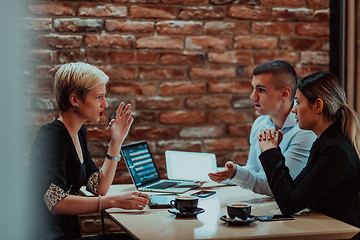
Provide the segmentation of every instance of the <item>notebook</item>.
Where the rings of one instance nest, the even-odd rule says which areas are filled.
[[[127,167],[133,182],[136,188],[140,191],[152,191],[157,192],[178,193],[182,193],[191,189],[199,187],[201,185],[190,181],[185,181],[169,179],[161,179],[158,169],[157,169],[146,141],[141,141],[128,144],[124,145],[120,148],[125,161]]]
[[[207,175],[211,172],[213,173],[217,171],[217,165],[216,158],[215,154],[211,153],[190,152],[182,151],[178,151],[166,150],[165,154],[167,173],[169,179],[174,179],[194,181],[195,180],[205,182],[212,181]]]

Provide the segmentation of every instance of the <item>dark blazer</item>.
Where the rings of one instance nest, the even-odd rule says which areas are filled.
[[[360,227],[360,207],[359,202],[360,180],[360,163],[355,149],[342,132],[342,127],[340,122],[336,121],[324,131],[322,135],[315,141],[310,151],[309,159],[306,166],[294,181],[290,176],[288,168],[284,164],[285,160],[281,153],[280,149],[270,149],[262,153],[259,157],[267,176],[268,182],[278,205],[283,214],[293,214],[307,207],[313,210],[358,227]]]

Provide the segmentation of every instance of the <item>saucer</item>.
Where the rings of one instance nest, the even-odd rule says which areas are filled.
[[[227,222],[229,225],[233,225],[240,226],[248,225],[256,221],[258,217],[251,215],[245,220],[243,220],[241,219],[236,217],[233,219],[231,219],[228,215],[224,215],[220,217],[220,220]]]
[[[181,212],[178,210],[174,208],[170,208],[169,210],[168,208],[168,212],[169,212],[176,215],[178,217],[194,217],[198,214],[205,212],[205,210],[201,208],[197,208],[195,211],[190,213],[186,212]]]

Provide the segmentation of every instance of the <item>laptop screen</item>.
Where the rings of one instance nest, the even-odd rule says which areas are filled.
[[[124,158],[130,174],[133,180],[136,187],[138,187],[153,181],[160,180],[160,176],[155,165],[151,154],[146,141],[142,141],[124,145],[121,148],[122,154]]]

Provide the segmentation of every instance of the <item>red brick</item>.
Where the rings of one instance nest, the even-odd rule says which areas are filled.
[[[169,140],[165,141],[159,141],[157,144],[158,153],[160,153],[164,154],[164,153],[166,150],[183,151],[197,152],[201,152],[201,141],[192,141],[186,140],[188,141],[182,140]]]
[[[325,9],[329,8],[329,1],[331,0],[307,0],[307,4],[308,8],[319,9]]]
[[[248,21],[244,21],[238,22],[240,21],[234,22],[222,22],[215,21],[217,22],[206,22],[204,26],[204,33],[207,34],[221,35],[248,34],[250,29],[250,26]]]
[[[231,78],[236,76],[235,71],[236,71],[235,67],[219,66],[203,66],[205,67],[199,66],[201,67],[192,67],[190,70],[190,78],[194,79],[199,78],[213,79],[216,78]]]
[[[146,97],[138,97],[140,98],[136,98],[136,109],[177,109],[182,107],[182,100],[178,98],[172,98],[154,97],[150,97],[144,98]]]
[[[232,3],[235,1],[233,0],[209,0],[209,3],[216,5],[223,5],[227,4]],[[247,1],[254,1],[252,0],[246,0]],[[243,0],[241,0],[243,1],[245,1]]]
[[[47,3],[29,4],[28,7],[29,9],[32,14],[45,15],[59,15],[57,16],[64,15],[75,15],[75,3],[68,2],[66,3]]]
[[[54,98],[44,97],[36,96],[30,101],[29,99],[29,106],[31,103],[31,108],[37,110],[45,110],[47,111],[58,110],[56,99]],[[30,110],[30,107],[29,108]]]
[[[164,53],[160,53],[160,64],[183,65],[202,64],[203,64],[205,60],[205,56],[204,53],[195,52],[175,53],[170,52],[166,52]]]
[[[186,38],[186,48],[191,49],[229,49],[231,46],[231,40],[230,38],[222,37],[200,36],[198,37],[190,37]]]
[[[141,37],[136,40],[137,49],[138,48],[144,48],[149,49],[147,48],[154,49],[183,49],[184,47],[184,41],[182,38],[178,37]]]
[[[100,140],[98,139],[105,140],[110,140],[110,133],[108,128],[107,126],[105,127],[87,127],[87,139],[90,140]]]
[[[312,9],[302,8],[291,9],[281,8],[274,8],[272,14],[273,12],[273,20],[276,21],[282,21],[286,22],[295,21],[303,21],[301,22],[309,21],[313,21],[314,19],[314,12]]]
[[[295,26],[295,30],[296,34],[306,36],[329,36],[329,28],[328,23],[324,24],[318,23],[297,23]]]
[[[131,4],[138,3],[158,3],[161,1],[159,0],[110,0],[117,3],[133,3]],[[103,0],[98,0],[101,1]]]
[[[165,68],[158,67],[156,68],[149,68],[141,67],[139,70],[139,75],[140,79],[155,79],[170,80],[177,79],[175,80],[180,80],[185,78],[185,69]]]
[[[198,6],[200,7],[186,7],[182,8],[179,14],[179,18],[181,19],[188,20],[194,19],[201,20],[219,20],[224,18],[225,17],[225,13],[223,9],[219,8],[215,8],[211,6],[207,7],[203,6]]]
[[[124,67],[106,66],[100,66],[99,69],[103,71],[104,71],[105,74],[109,76],[110,80],[117,80],[130,79],[134,79],[136,76],[136,71],[134,68],[130,67]]]
[[[134,117],[134,125],[138,124],[142,124],[146,123],[147,124],[151,123],[153,124],[157,122],[157,114],[154,112],[147,112],[141,111],[143,112],[135,112],[131,115]]]
[[[176,135],[176,134],[175,130],[167,127],[163,127],[145,126],[140,126],[136,127],[132,127],[130,130],[129,135],[133,140],[141,140],[148,139],[146,140],[156,139],[160,140],[161,139],[174,139]]]
[[[227,138],[223,139],[208,139],[204,140],[205,149],[211,152],[220,151],[227,151],[242,150],[246,150],[249,148],[248,143],[244,138]]]
[[[256,63],[260,63],[276,59],[285,61],[290,63],[294,63],[298,62],[298,58],[296,53],[294,52],[284,51],[280,51],[274,50],[276,51],[258,51],[254,53],[254,62]]]
[[[33,62],[51,63],[55,63],[57,60],[57,52],[52,50],[38,49],[33,49],[29,50],[28,55],[27,61],[28,60],[29,60]]]
[[[235,5],[231,5],[228,9],[227,15],[230,17],[238,18],[242,19],[261,20],[270,20],[270,9],[262,7],[254,6],[245,6]]]
[[[59,59],[60,63],[79,62],[79,61],[86,62],[92,64],[105,64],[107,63],[108,55],[106,51],[95,49],[86,49],[86,50],[66,51],[61,51],[59,55]]]
[[[304,1],[302,0],[260,0],[260,4],[267,6],[276,7],[280,6],[291,7],[302,7],[304,5]]]
[[[160,22],[156,23],[156,29],[158,34],[168,34],[187,35],[198,35],[202,34],[202,31],[203,25],[201,22],[187,21],[162,21],[164,22]]]
[[[127,10],[126,6],[122,6],[113,4],[81,4],[78,8],[78,15],[81,16],[85,16],[106,17],[126,17],[127,15]]]
[[[218,110],[220,111],[213,112],[209,112],[207,116],[207,119],[209,123],[241,123],[246,122],[248,121],[248,117],[244,112],[240,111],[222,110]]]
[[[119,52],[111,51],[109,54],[111,64],[149,64],[153,65],[156,64],[156,53],[154,52]]]
[[[248,97],[244,98],[245,97],[241,97],[235,96],[232,100],[232,104],[234,109],[239,109],[250,108],[254,108],[254,104],[253,100],[250,99],[250,94]]]
[[[179,135],[180,137],[185,138],[217,138],[223,135],[224,133],[222,127],[216,126],[200,126],[198,127],[185,127],[180,130]]]
[[[22,24],[23,25],[25,30],[51,30],[52,28],[52,19],[50,18],[33,18],[27,17],[29,18],[23,18],[22,21],[23,21]]]
[[[186,98],[185,103],[186,107],[189,108],[198,108],[202,109],[209,108],[226,108],[230,107],[230,101],[229,97],[223,96],[216,96],[206,95],[204,96],[191,96]]]
[[[322,10],[316,10],[314,14],[314,17],[315,21],[322,22],[329,22],[330,18],[330,11],[329,9],[326,9]]]
[[[322,43],[322,45],[321,50],[325,51],[329,51],[330,49],[330,43],[328,40]]]
[[[328,65],[329,63],[329,53],[327,52],[301,52],[301,62],[302,64],[319,65]]]
[[[54,93],[53,88],[54,88],[53,79],[50,81],[31,81],[27,83],[25,88],[24,88],[26,93],[31,94],[52,94]]]
[[[209,88],[209,92],[216,93],[251,93],[253,88],[250,81],[239,81],[225,82],[221,82],[218,80],[212,80],[208,82]]]
[[[153,33],[154,31],[154,23],[152,22],[131,22],[119,20],[106,20],[105,23],[105,29],[110,32],[122,32],[141,33]]]
[[[93,142],[88,143],[89,151],[92,157],[102,157],[102,158],[106,155],[108,148],[105,144]]]
[[[134,48],[135,44],[135,40],[134,36],[128,35],[122,35],[102,34],[88,34],[87,36],[86,34],[85,42],[88,46],[89,47],[108,47],[115,48],[130,49]]]
[[[25,115],[26,121],[24,121],[24,125],[27,126],[42,126],[46,124],[54,121],[58,116],[58,114],[57,113],[47,112],[49,113],[37,112],[26,112]]]
[[[197,94],[206,93],[206,85],[205,83],[187,82],[174,82],[170,83],[166,82],[164,82],[159,85],[160,90],[160,95],[163,96],[173,95],[190,94]]]
[[[100,125],[106,126],[108,124],[109,120],[107,116],[105,115],[101,117],[99,121],[87,121],[83,124],[88,126],[95,125],[102,126]],[[104,156],[103,154],[102,156]]]
[[[159,115],[159,122],[165,124],[187,124],[204,123],[205,121],[205,113],[202,111],[171,111],[167,112],[160,112]]]
[[[42,47],[67,48],[78,48],[81,46],[82,40],[82,36],[66,35],[51,34],[53,33],[46,35],[39,35],[34,38],[34,45]]]
[[[278,46],[278,38],[276,37],[263,37],[245,36],[237,36],[233,39],[235,40],[234,47],[238,49],[276,49]]]
[[[252,22],[252,33],[268,35],[291,35],[293,32],[293,27],[291,23],[283,23],[265,22]]]
[[[308,51],[315,50],[319,50],[321,45],[319,40],[315,38],[303,38],[287,37],[283,37],[281,38],[280,39],[280,43],[279,45],[281,49],[292,50],[310,50]]]
[[[56,31],[61,32],[100,32],[102,29],[103,24],[103,20],[101,19],[90,19],[70,18],[62,18],[60,19],[55,19],[54,22],[54,27]]]
[[[161,0],[161,2],[171,4],[207,4],[208,2],[208,0]]]
[[[244,151],[240,151],[242,152],[234,152],[232,158],[234,163],[238,164],[238,165],[242,166],[246,165],[248,157],[248,152]]]
[[[208,52],[208,61],[211,63],[231,63],[244,64],[251,63],[252,61],[252,54],[251,52],[239,51],[223,51],[221,52]]]
[[[299,78],[302,78],[313,73],[323,71],[328,71],[328,68],[324,66],[307,66],[299,65],[295,67],[294,68]]]
[[[238,77],[245,77],[252,78],[253,74],[253,70],[256,68],[257,64],[247,64],[249,65],[239,66],[237,67],[236,72]]]
[[[150,95],[155,93],[156,89],[156,88],[155,84],[151,83],[147,83],[129,82],[109,82],[108,86],[109,92],[110,93],[115,93],[127,95]]]
[[[57,71],[60,67],[61,66],[53,66],[41,65],[37,65],[35,71],[35,78],[40,79],[53,79]]]
[[[177,16],[177,10],[175,7],[171,6],[167,6],[159,5],[161,6],[154,5],[150,6],[144,5],[132,5],[130,8],[130,17],[133,18],[143,18],[147,19],[150,18],[171,19],[175,19]]]
[[[253,124],[247,123],[249,124],[230,124],[227,129],[228,135],[229,136],[250,137],[250,133],[252,125]]]

